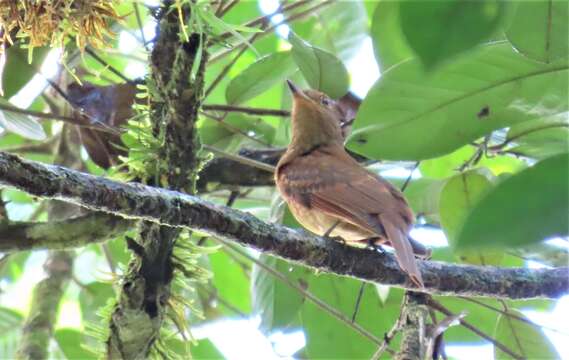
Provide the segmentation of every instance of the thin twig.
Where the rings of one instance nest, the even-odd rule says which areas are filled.
[[[362,335],[376,344],[381,345],[381,340],[356,323],[351,323],[349,319],[336,309],[332,307],[299,285],[287,278],[279,272],[256,259],[229,242],[220,238],[215,238],[215,240],[220,242],[232,250],[251,261],[276,278],[297,291],[309,300],[338,320],[344,323]]]
[[[88,47],[85,47],[85,52],[91,56],[91,57],[102,65],[106,68],[111,72],[126,82],[130,84],[135,84],[135,82],[124,75],[119,71],[103,59],[92,50]]]
[[[205,104],[201,106],[203,110],[219,111],[230,112],[237,112],[244,113],[252,115],[265,115],[269,116],[290,117],[290,111],[286,110],[274,109],[258,108],[238,106],[234,105],[214,104]]]
[[[199,112],[204,116],[217,122],[223,127],[232,133],[241,135],[251,140],[268,147],[273,147],[269,143],[265,141],[255,137],[251,135],[239,128],[235,126],[224,121],[224,118],[217,117],[205,112]]]
[[[460,324],[472,332],[484,339],[489,341],[495,346],[513,358],[519,360],[523,360],[523,357],[515,353],[502,343],[490,336],[486,334],[476,327],[465,320],[460,319]],[[431,298],[426,305],[448,316],[457,316],[449,310],[440,303],[435,300]]]
[[[239,155],[233,154],[228,153],[222,150],[206,144],[204,143],[203,148],[216,154],[220,156],[240,163],[246,165],[260,169],[265,171],[274,173],[275,167],[271,165],[255,160],[244,157]]]
[[[239,1],[240,0],[232,0],[231,2],[220,11],[218,17],[221,18],[235,6]]]
[[[328,5],[332,4],[335,0],[326,0],[310,8],[298,13],[289,16],[277,23],[268,28],[257,37],[256,40],[271,33],[279,26],[284,24],[290,22],[303,18],[311,14],[315,11],[319,9]],[[209,60],[210,64],[214,63],[218,61],[234,51],[236,49],[241,47],[246,46],[246,43],[241,43],[228,50],[211,57]]]

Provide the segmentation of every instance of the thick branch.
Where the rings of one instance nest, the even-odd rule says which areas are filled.
[[[61,221],[52,221],[43,223],[31,222],[17,222],[0,225],[0,252],[7,252],[44,249],[58,250],[74,248],[105,241],[121,234],[133,226],[133,222],[124,218],[105,213],[94,213]]]
[[[325,271],[355,277],[372,282],[413,289],[392,255],[348,246],[277,225],[267,224],[248,214],[210,203],[197,197],[137,184],[126,184],[56,166],[47,165],[22,159],[15,155],[0,153],[0,183],[10,186],[40,197],[58,199],[84,206],[93,210],[100,210],[135,219],[142,219],[170,226],[192,228],[255,248],[261,251]],[[423,261],[420,265],[425,282],[425,292],[447,295],[482,296],[517,299],[532,298],[556,298],[569,293],[569,267],[549,269],[505,268],[462,265]]]

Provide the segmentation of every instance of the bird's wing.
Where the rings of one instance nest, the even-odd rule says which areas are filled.
[[[401,193],[388,182],[366,170],[354,160],[340,146],[322,146],[309,153],[295,158],[279,167],[277,176],[280,189],[286,196],[302,203],[306,206],[323,212],[338,219],[361,227],[380,236],[384,236],[391,242],[401,268],[409,274],[415,283],[422,285],[422,279],[407,234],[413,222],[413,215]]]

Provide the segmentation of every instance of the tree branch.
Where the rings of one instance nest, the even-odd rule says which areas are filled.
[[[395,358],[396,360],[415,359],[422,359],[426,358],[427,342],[427,326],[429,311],[426,302],[426,294],[408,291],[405,295],[405,300],[402,309],[401,329],[402,337],[400,349]]]
[[[84,206],[92,210],[104,211],[129,218],[145,220],[169,226],[190,228],[233,241],[285,259],[291,260],[320,270],[358,278],[372,282],[390,285],[415,290],[391,254],[382,254],[371,250],[352,247],[277,225],[267,224],[248,214],[208,202],[197,197],[163,189],[136,184],[122,183],[60,167],[22,159],[12,154],[0,153],[0,183],[40,197],[58,199]],[[556,298],[569,293],[569,267],[548,269],[506,268],[452,264],[430,261],[421,261],[420,266],[425,282],[425,292],[443,295],[483,296],[517,299],[538,298]]]
[[[40,223],[36,222],[13,222],[5,224],[0,224],[0,252],[6,252],[45,249],[58,250],[74,248],[105,241],[123,233],[133,226],[133,222],[121,217],[99,212],[60,221]]]

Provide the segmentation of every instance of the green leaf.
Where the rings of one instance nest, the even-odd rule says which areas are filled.
[[[377,348],[376,345],[339,320],[333,317],[312,303],[307,301],[303,307],[301,315],[306,338],[306,350],[309,359],[369,359]],[[381,301],[373,285],[367,284],[361,300],[356,322],[367,330],[381,339],[383,334],[387,332],[399,315],[402,293],[399,289],[391,288],[390,293],[385,303]],[[308,290],[327,304],[350,319],[353,313],[361,282],[350,278],[326,274],[312,276],[309,281]],[[398,349],[397,338],[389,346]]]
[[[44,140],[47,136],[41,124],[31,117],[27,115],[0,109],[0,127],[3,127],[7,131],[12,132],[26,138],[34,140]],[[0,98],[0,104],[14,107],[6,100]]]
[[[241,265],[233,259],[225,252],[218,251],[209,255],[209,258],[213,275],[213,284],[217,291],[218,296],[237,308],[242,312],[248,314],[251,310],[251,300],[249,295],[250,282],[245,272]]]
[[[446,154],[494,130],[532,119],[568,111],[568,63],[563,61],[552,64],[542,64],[529,60],[513,50],[509,44],[502,42],[483,47],[468,57],[448,65],[444,69],[428,75],[424,74],[417,60],[406,61],[386,73],[375,83],[360,107],[352,134],[348,142],[348,148],[369,158],[397,160],[415,160],[432,158]]]
[[[569,120],[566,113],[562,113],[557,116],[546,118],[542,118],[517,124],[511,127],[507,134],[507,141],[511,141],[517,145],[509,149],[515,153],[541,159],[565,152],[569,149]]]
[[[410,46],[428,70],[446,61],[459,54],[464,52],[489,39],[496,31],[501,23],[505,10],[506,2],[497,0],[472,1],[452,0],[431,2],[419,1],[404,1],[400,3],[399,15],[402,30]]]
[[[290,24],[295,34],[304,39],[314,46],[321,48],[335,55],[343,61],[348,61],[358,51],[368,35],[368,26],[367,21],[362,20],[367,18],[366,9],[362,1],[340,1],[329,3],[324,7],[319,10],[316,16],[312,16],[304,21],[296,21]]]
[[[63,328],[61,329],[57,329],[54,334],[54,337],[59,347],[68,359],[97,359],[97,355],[85,349],[81,346],[84,334],[78,330],[69,328]]]
[[[526,359],[559,359],[560,355],[544,333],[540,328],[518,319],[527,319],[522,312],[511,308],[506,311],[515,317],[503,314],[499,315],[494,334],[495,339],[503,344],[514,353]],[[495,359],[513,359],[510,355],[505,353],[497,347],[494,347],[494,353]]]
[[[371,34],[375,57],[381,72],[384,73],[393,66],[404,60],[411,58],[414,54],[407,43],[401,28],[399,14],[399,2],[390,0],[379,0],[373,15]]]
[[[530,58],[544,62],[549,62],[558,58],[567,57],[569,45],[567,39],[569,32],[569,3],[566,1],[519,1],[512,20],[509,27],[506,31],[506,35],[508,39],[517,50]]]
[[[219,351],[211,341],[207,339],[202,339],[198,341],[196,345],[192,344],[191,347],[191,351],[192,359],[197,360],[205,360],[220,359],[224,359],[223,355]]]
[[[239,75],[232,79],[226,89],[226,99],[228,103],[233,104],[242,103],[264,92],[277,84],[282,84],[286,78],[292,74],[296,69],[290,50],[274,53],[261,58],[244,70]]]
[[[405,191],[405,197],[409,203],[415,214],[425,217],[428,222],[432,224],[437,224],[440,222],[439,215],[439,203],[440,193],[445,183],[444,181],[425,177],[411,181]]]
[[[254,313],[261,315],[261,328],[265,331],[286,328],[297,319],[298,314],[305,299],[297,292],[255,264],[253,267],[252,280],[253,305]],[[260,255],[259,261],[284,275],[291,281],[300,285],[306,285],[306,276],[310,273],[308,269],[287,262],[268,255]]]
[[[2,357],[7,359],[14,358],[20,341],[21,333],[21,328],[24,322],[24,316],[18,312],[9,308],[3,307],[0,306],[0,353]]]
[[[564,153],[544,160],[529,168],[502,181],[481,200],[470,213],[464,224],[456,242],[457,248],[482,247],[516,246],[538,242],[548,237],[568,235],[569,221],[567,215],[569,211],[569,153]]]
[[[36,73],[33,69],[39,69],[45,58],[49,52],[50,48],[48,47],[34,48],[33,53],[32,63],[28,65],[28,50],[15,45],[6,50],[6,61],[3,70],[0,68],[1,78],[2,76],[0,83],[2,86],[4,98],[8,99],[14,95],[31,80]]]
[[[492,188],[492,183],[486,176],[475,171],[467,171],[451,178],[447,181],[440,194],[440,214],[442,227],[451,245],[455,244],[456,238],[469,212],[476,204],[480,200],[482,196]]]
[[[307,43],[291,31],[288,39],[292,46],[292,52],[293,58],[311,88],[322,91],[332,98],[339,98],[347,93],[349,85],[349,76],[345,67],[341,61],[332,54]]]
[[[443,189],[440,195],[440,216],[442,228],[446,235],[450,245],[453,246],[456,244],[456,237],[463,225],[465,220],[469,213],[476,204],[483,196],[487,192],[492,188],[492,183],[488,177],[480,171],[468,171],[455,176],[449,179]],[[487,265],[499,265],[503,258],[503,252],[496,252],[470,250],[456,253],[463,262],[472,264]]]

